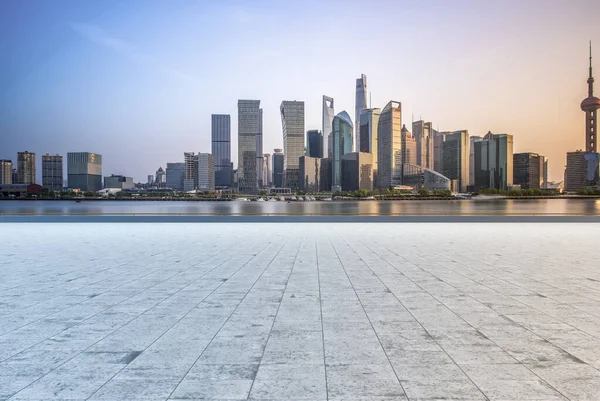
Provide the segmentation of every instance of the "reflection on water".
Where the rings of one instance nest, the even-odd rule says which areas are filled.
[[[271,202],[249,202],[233,201],[229,202],[153,201],[85,201],[78,203],[71,201],[0,201],[0,214],[183,214],[228,215],[284,214],[303,215],[359,214],[366,215],[432,215],[485,214],[582,214],[593,215],[600,214],[600,200],[592,199],[551,199],[513,200],[500,199],[494,200],[414,201],[363,201]]]

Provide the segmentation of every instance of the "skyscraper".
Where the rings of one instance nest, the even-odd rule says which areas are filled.
[[[592,54],[591,43],[590,41],[589,58],[589,76],[587,81],[588,85],[588,97],[582,101],[581,106],[582,111],[584,111],[586,115],[586,152],[598,152],[597,143],[597,112],[600,107],[600,99],[593,94],[593,86],[594,80],[592,72]]]
[[[351,152],[342,156],[342,182],[341,186],[343,191],[355,191],[363,189],[370,191],[373,190],[373,179],[372,154],[364,152]]]
[[[260,119],[262,114],[260,110],[260,100],[238,100],[238,190],[242,193],[256,193],[258,190],[258,180],[257,173],[259,169],[257,166],[257,150],[259,146],[258,142],[259,136],[262,138],[261,130],[262,126]]]
[[[24,152],[18,152],[17,164],[18,166],[18,184],[34,184],[36,180],[36,154],[26,151]]]
[[[307,134],[306,141],[306,155],[310,157],[317,158],[323,158],[323,136],[320,130],[308,130],[306,136]]]
[[[195,172],[195,188],[200,191],[214,191],[215,187],[215,179],[214,158],[212,154],[206,153],[199,153],[194,156]]]
[[[324,158],[331,158],[331,137],[333,124],[333,120],[335,116],[334,105],[334,99],[330,97],[324,95],[322,105],[322,125],[323,145],[322,150]]]
[[[416,143],[416,165],[429,169],[434,169],[434,142],[432,124],[431,122],[426,122],[421,120],[412,123],[412,133]]]
[[[401,140],[402,168],[404,164],[417,165],[417,146],[416,141],[410,131],[406,127],[403,123],[401,131]]]
[[[469,157],[469,185],[473,186],[474,184],[475,186],[475,144],[476,142],[480,142],[483,138],[480,136],[470,136]]]
[[[78,189],[84,191],[97,191],[102,189],[102,156],[99,154],[87,152],[72,152],[67,154],[67,165],[68,187],[72,189]]]
[[[282,149],[274,149],[274,152],[272,156],[273,186],[276,188],[282,188],[284,184],[284,155]]]
[[[372,153],[373,182],[375,187],[377,187],[378,153],[377,145],[378,131],[378,125],[381,112],[380,108],[372,108],[360,111],[359,120],[360,126],[355,128],[360,132],[360,152]]]
[[[259,108],[259,128],[256,139],[256,162],[257,170],[256,174],[257,180],[257,188],[259,189],[264,186],[263,181],[263,110]]]
[[[12,176],[12,161],[10,160],[0,160],[0,184],[11,184],[13,183]]]
[[[294,189],[299,189],[299,158],[304,155],[304,135],[305,131],[304,116],[304,101],[282,101],[280,109],[283,133],[284,159],[284,186]]]
[[[401,128],[402,124],[401,109],[401,103],[396,101],[390,101],[381,112],[378,124],[378,128],[377,132],[378,136],[377,146],[378,184],[379,188],[386,189],[398,184],[402,181],[401,172],[402,155],[401,148]]]
[[[183,185],[183,191],[187,192],[192,191],[196,188],[197,175],[196,164],[194,160],[195,154],[194,152],[184,152],[184,161],[185,169]]]
[[[356,128],[355,139],[354,137],[355,147],[355,152],[360,152],[361,141],[360,134],[360,112],[365,109],[367,109],[367,80],[365,74],[361,74],[360,78],[356,79],[356,87],[355,110],[355,118],[354,120]]]
[[[163,168],[162,167],[158,167],[160,168],[156,171],[155,177],[155,181],[154,181],[158,187],[160,187],[164,186],[165,183],[166,185],[166,174]]]
[[[172,189],[176,191],[183,191],[184,187],[185,171],[185,163],[179,162],[173,163],[167,163],[166,168],[166,187]]]
[[[475,142],[474,160],[475,172],[475,185],[476,189],[493,188],[500,190],[506,190],[513,185],[513,136],[508,134],[495,134],[488,132],[480,142]]]
[[[267,153],[268,154],[263,154],[263,186],[269,188],[272,186],[272,176],[271,159],[271,155]]]
[[[51,155],[47,154],[42,156],[42,186],[49,191],[61,191],[63,187],[63,157],[59,155]]]
[[[147,184],[149,185],[153,185],[154,183],[154,175],[150,174],[148,175],[147,176]]]
[[[333,121],[332,146],[332,191],[341,191],[342,187],[342,158],[344,154],[352,152],[353,148],[353,131],[352,120],[346,111],[342,111],[336,115]]]
[[[469,135],[467,130],[453,132],[445,135],[445,139],[442,150],[442,175],[451,180],[452,191],[459,192],[466,192],[469,181]]]
[[[214,156],[215,170],[215,187],[219,189],[226,189],[232,187],[231,178],[232,174],[231,169],[231,136],[230,115],[226,114],[211,114],[211,121],[212,156]]]
[[[539,189],[543,188],[544,174],[544,164],[545,158],[536,153],[527,152],[525,153],[517,153],[513,155],[513,161],[514,165],[513,170],[513,184],[520,185],[522,189]]]

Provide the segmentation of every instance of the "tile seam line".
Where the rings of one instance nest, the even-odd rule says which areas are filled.
[[[326,396],[326,400],[329,401],[329,391],[327,373],[327,365],[325,355],[325,349],[324,326],[323,320],[322,297],[321,288],[320,271],[318,251],[318,247],[319,241],[315,240],[316,265],[317,271],[317,277],[319,292],[319,303],[321,326],[321,334],[323,357],[323,361],[325,377]],[[316,237],[319,239],[319,236]]]

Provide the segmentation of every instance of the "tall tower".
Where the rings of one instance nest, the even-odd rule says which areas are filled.
[[[359,131],[360,123],[360,112],[365,109],[367,109],[367,79],[365,74],[361,74],[360,78],[356,79],[356,89],[355,112],[355,116],[354,125],[356,129],[354,141],[355,145],[355,151],[360,153],[360,129]]]
[[[581,108],[586,114],[586,152],[598,152],[597,145],[597,112],[600,107],[600,99],[593,96],[593,87],[594,79],[592,75],[592,57],[591,42],[590,40],[589,61],[589,77],[587,81],[588,85],[588,97],[582,101]]]
[[[323,95],[322,110],[322,127],[323,143],[322,148],[323,158],[327,158],[331,157],[331,138],[332,132],[333,120],[335,116],[334,107],[334,99],[330,97]]]

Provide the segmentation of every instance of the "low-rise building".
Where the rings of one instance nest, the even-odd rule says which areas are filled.
[[[112,174],[110,177],[104,177],[104,188],[121,189],[131,189],[135,187],[132,177],[127,177],[125,176]]]

